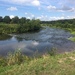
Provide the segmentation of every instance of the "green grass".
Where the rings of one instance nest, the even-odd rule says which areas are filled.
[[[75,35],[75,30],[73,30],[69,28],[70,29],[66,29],[69,30],[72,35]],[[75,37],[71,37],[71,38],[68,39],[75,42]]]
[[[4,66],[6,67],[1,66],[0,69],[0,75],[75,75],[75,52],[67,53],[66,51],[66,53],[53,56],[51,56],[47,54],[48,55],[43,55],[43,56],[39,58],[35,58],[31,60],[26,62],[27,61],[25,61],[20,64],[10,65]]]
[[[71,38],[68,39],[75,42],[75,37],[73,37]]]

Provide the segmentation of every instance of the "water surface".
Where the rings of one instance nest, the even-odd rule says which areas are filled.
[[[71,51],[75,49],[75,43],[67,39],[70,37],[73,37],[73,35],[72,35],[68,32],[67,32],[64,30],[53,28],[46,27],[46,28],[41,30],[41,31],[34,33],[30,33],[18,34],[14,35],[16,34],[6,35],[0,35],[0,55],[5,56],[10,52],[14,52],[16,50],[20,49],[21,50],[23,54],[25,54],[29,56],[31,56],[35,54],[35,55],[38,54],[43,54],[47,52],[49,51],[47,50],[49,50],[53,47],[54,47],[58,49],[57,52],[60,53],[68,51]]]

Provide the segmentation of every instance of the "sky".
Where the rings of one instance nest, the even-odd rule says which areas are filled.
[[[75,0],[0,0],[0,16],[4,16],[2,17],[6,16],[10,16],[10,18],[14,18],[12,17],[17,16],[20,17],[18,18],[25,17],[29,19],[33,19],[33,18],[42,20],[43,21],[60,20],[58,19],[70,19],[75,18]]]

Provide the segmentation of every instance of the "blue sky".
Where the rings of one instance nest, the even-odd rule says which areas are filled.
[[[35,17],[36,19],[45,20],[45,21],[50,20],[66,19],[68,19],[75,18],[75,0],[0,0],[0,16],[4,16],[3,17],[7,15],[11,17],[12,19],[14,16],[25,17],[31,19]]]

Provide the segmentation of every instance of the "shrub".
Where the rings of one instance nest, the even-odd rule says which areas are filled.
[[[48,54],[51,56],[55,56],[56,55],[56,51],[57,49],[53,47],[49,52],[48,50]]]
[[[7,65],[9,65],[20,64],[24,61],[23,58],[23,56],[21,52],[19,51],[15,51],[17,52],[12,53],[14,54],[10,53],[8,54],[7,59]]]
[[[6,66],[7,65],[6,60],[4,57],[0,57],[0,66]]]

